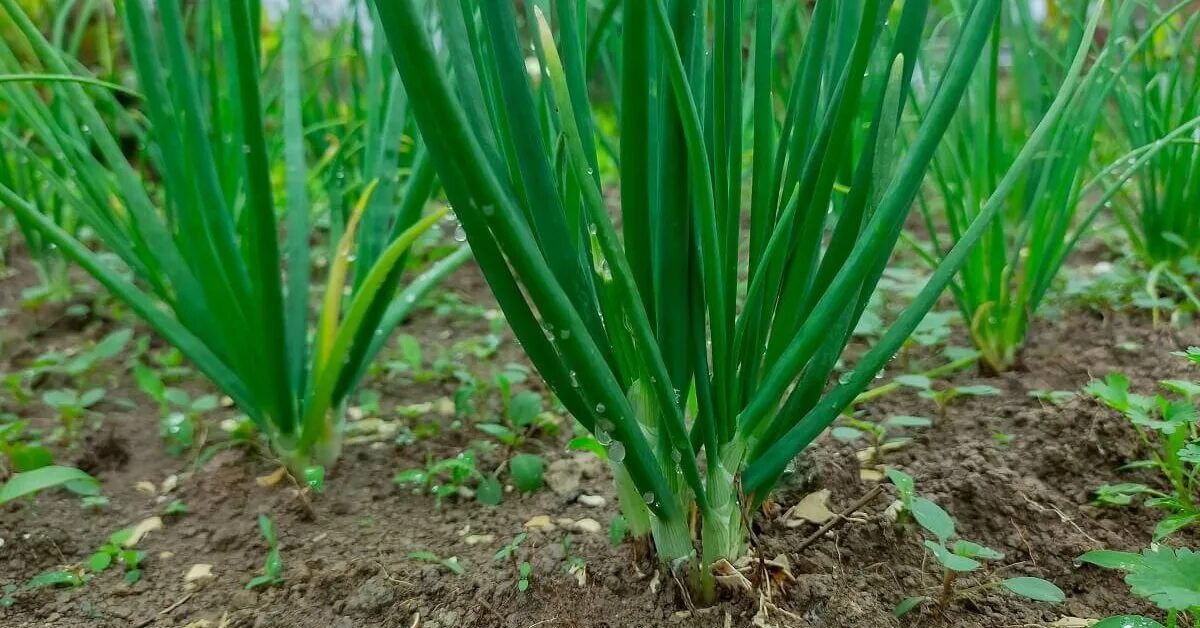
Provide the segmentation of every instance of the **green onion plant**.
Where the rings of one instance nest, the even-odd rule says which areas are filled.
[[[126,0],[119,9],[148,130],[130,157],[101,111],[116,107],[112,91],[74,81],[0,82],[4,96],[25,134],[4,133],[4,147],[36,163],[43,181],[120,262],[115,263],[81,243],[32,198],[0,183],[0,201],[124,302],[228,395],[268,438],[278,457],[297,473],[337,460],[344,403],[391,332],[429,288],[470,254],[464,249],[443,259],[397,295],[407,249],[444,214],[444,210],[421,217],[434,189],[434,174],[420,146],[412,142],[409,101],[394,72],[380,62],[366,85],[376,106],[347,109],[373,112],[377,120],[350,123],[360,140],[339,142],[362,154],[348,163],[359,170],[354,176],[323,176],[327,153],[312,167],[312,133],[331,132],[332,126],[307,127],[306,107],[315,101],[306,91],[305,32],[298,2],[291,2],[277,47],[268,49],[256,1],[186,3],[160,0],[153,12],[146,0]],[[41,34],[13,0],[0,2],[48,73],[67,77],[85,72]],[[327,199],[327,212],[345,198],[353,199],[329,240],[323,294],[310,295],[311,268],[322,250],[312,228],[320,199]],[[53,108],[66,106],[82,133],[67,131]],[[387,61],[385,50],[358,62]],[[398,168],[402,153],[412,168]]]
[[[523,23],[511,3],[476,0],[437,3],[440,47],[435,49],[426,13],[412,0],[375,1],[404,84],[423,97],[412,104],[429,152],[481,268],[530,359],[568,410],[608,448],[624,514],[634,535],[651,535],[659,558],[674,565],[735,561],[749,551],[747,523],[795,455],[821,434],[885,366],[943,290],[1076,90],[1085,54],[1076,55],[1057,101],[980,216],[902,316],[834,387],[826,384],[895,246],[925,172],[967,88],[1001,6],[1000,0],[973,1],[914,142],[901,151],[897,132],[929,11],[929,2],[909,1],[889,20],[893,2],[818,2],[803,14],[805,40],[800,55],[776,59],[771,34],[782,14],[772,0],[654,0],[621,5],[619,236],[599,178],[585,62],[584,3],[529,1]],[[527,25],[543,79],[534,86],[527,75],[521,24]],[[698,592],[712,595],[710,570],[697,569]],[[772,92],[783,66],[793,80],[786,90]],[[744,63],[743,40],[752,39],[753,64]],[[863,123],[868,127],[861,142],[850,141]]]
[[[1135,50],[1133,65],[1115,93],[1121,128],[1132,147],[1145,146],[1188,124],[1200,109],[1200,71],[1194,51],[1200,41],[1200,13],[1185,10],[1195,3],[1185,2],[1164,7],[1152,2],[1139,2],[1146,14],[1146,24],[1135,28],[1135,32],[1149,43]],[[1129,202],[1116,204],[1117,217],[1126,229],[1135,251],[1147,266],[1176,264],[1183,259],[1200,255],[1200,176],[1200,133],[1190,132],[1175,139],[1135,172],[1135,193]]]
[[[55,47],[66,52],[71,59],[79,58],[85,39],[91,37],[99,54],[99,75],[105,77],[112,76],[112,55],[109,43],[109,17],[98,0],[69,0],[61,5],[53,20],[49,20],[50,39]],[[47,301],[60,301],[70,296],[72,291],[68,274],[69,263],[55,245],[44,237],[28,222],[18,216],[10,215],[25,244],[25,250],[34,264],[39,283],[23,292],[23,301],[31,306]],[[56,195],[52,187],[43,184],[39,165],[32,163],[27,155],[16,151],[5,151],[0,157],[0,182],[19,193],[24,198],[32,200],[61,227],[69,233],[78,236],[79,221],[69,205]],[[37,80],[28,63],[0,39],[0,75],[16,79],[25,74],[27,82]],[[82,136],[80,124],[65,102],[50,103],[48,111],[64,131]],[[28,141],[17,116],[5,115],[4,119],[5,133],[21,141]],[[51,163],[57,175],[62,176],[66,173],[61,164]],[[0,111],[9,109],[9,103],[0,103]]]
[[[1162,143],[1151,143],[1103,168],[1094,164],[1098,128],[1114,90],[1133,58],[1130,52],[1145,49],[1150,39],[1125,36],[1137,13],[1138,2],[1120,2],[1113,4],[1104,45],[1087,38],[1089,9],[1094,2],[1058,3],[1056,26],[1037,25],[1026,3],[1006,4],[995,24],[986,55],[943,144],[931,165],[932,183],[919,196],[921,213],[930,241],[917,247],[920,255],[934,267],[946,258],[951,246],[965,234],[1024,147],[1027,138],[1053,105],[1067,71],[1064,59],[1074,49],[1090,50],[1094,57],[1068,107],[1069,113],[1058,120],[1047,145],[1017,185],[1006,206],[969,256],[951,289],[987,372],[1004,372],[1017,364],[1031,323],[1070,253],[1101,210],[1109,206],[1138,166],[1161,155]],[[968,15],[961,8],[950,15],[951,22],[963,23]],[[926,116],[927,106],[918,97],[915,106],[919,117]]]

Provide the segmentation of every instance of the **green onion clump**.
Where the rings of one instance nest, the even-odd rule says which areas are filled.
[[[0,1],[43,67],[38,74],[81,79],[0,81],[0,90],[23,134],[1,130],[4,147],[32,165],[48,194],[71,210],[120,263],[88,247],[39,200],[0,180],[0,202],[125,303],[205,374],[264,432],[280,459],[298,473],[334,462],[339,453],[344,404],[393,328],[432,285],[469,255],[465,248],[443,259],[396,297],[407,251],[445,210],[422,216],[436,179],[422,148],[412,142],[410,103],[381,45],[371,47],[355,34],[352,53],[314,66],[306,56],[306,30],[297,0],[291,3],[276,47],[264,36],[257,2],[200,2],[158,1],[153,12],[146,0],[120,2],[124,36],[142,97],[139,116],[105,116],[102,112],[124,110],[112,91],[88,81],[86,71],[44,37],[13,0]],[[325,286],[317,315],[310,315],[314,228],[319,219],[330,231]],[[354,94],[352,104],[331,103],[305,90],[311,78],[338,84],[336,94]],[[5,67],[14,62],[9,48],[4,49]]]
[[[1055,24],[1036,24],[1026,3],[1007,4],[997,20],[982,63],[931,167],[932,183],[920,195],[920,209],[930,242],[917,245],[918,253],[933,266],[944,260],[951,246],[962,238],[1019,155],[1033,129],[1043,120],[1058,94],[1068,70],[1061,62],[1073,50],[1090,50],[1094,57],[1067,112],[1055,125],[1049,142],[1017,184],[1006,205],[968,258],[951,289],[987,372],[1004,372],[1017,363],[1030,323],[1071,251],[1102,208],[1110,203],[1132,171],[1117,171],[1118,164],[1101,169],[1093,163],[1097,136],[1103,114],[1132,57],[1129,51],[1145,48],[1149,38],[1127,40],[1125,34],[1136,16],[1137,2],[1115,2],[1108,24],[1106,44],[1096,45],[1087,21],[1092,2],[1059,3]],[[950,17],[961,24],[968,16],[957,10]],[[1123,156],[1133,165],[1148,154]],[[925,117],[927,105],[917,102],[918,117]],[[1092,179],[1089,170],[1100,170]]]
[[[83,58],[85,43],[90,43],[99,66],[100,78],[113,78],[113,56],[110,41],[110,17],[98,0],[68,0],[57,6],[54,16],[42,2],[38,8],[52,44],[73,60]],[[22,294],[26,306],[34,306],[47,301],[63,301],[71,295],[72,289],[68,273],[69,263],[57,247],[21,216],[7,213],[0,220],[6,222],[11,219],[24,242],[26,251],[33,262],[39,283]],[[39,169],[44,167],[30,160],[28,156],[15,151],[2,151],[0,155],[0,182],[37,206],[69,234],[77,235],[80,224],[70,205],[57,195],[52,186],[45,185]],[[21,51],[10,48],[5,37],[0,32],[0,81],[9,82],[53,81],[71,77],[27,72],[28,63]],[[69,105],[52,102],[48,112],[63,132],[83,136]],[[1,124],[6,134],[24,143],[29,140],[18,116],[5,115]],[[50,163],[58,176],[67,174],[61,163]],[[125,115],[123,108],[104,113],[108,118]],[[0,104],[0,111],[7,110],[8,104]],[[10,230],[0,226],[0,230],[6,233]]]
[[[1195,51],[1200,33],[1200,13],[1186,10],[1195,2],[1182,2],[1163,7],[1155,3],[1141,3],[1146,12],[1144,25],[1134,27],[1136,34],[1148,43],[1134,51],[1133,66],[1115,92],[1121,127],[1130,145],[1136,148],[1148,146],[1183,126],[1189,125],[1200,111],[1200,76]],[[1118,204],[1115,208],[1137,254],[1149,266],[1177,263],[1183,259],[1200,257],[1200,133],[1193,131],[1175,138],[1136,171],[1133,202]]]
[[[674,0],[606,4],[603,28],[588,29],[588,3],[529,1],[522,20],[510,2],[441,0],[433,33],[423,4],[412,0],[375,1],[404,85],[422,97],[412,105],[429,153],[486,279],[530,359],[569,411],[607,447],[625,517],[636,534],[650,535],[663,561],[707,564],[740,558],[748,550],[747,522],[794,457],[818,436],[890,360],[951,279],[1049,135],[1078,86],[1086,48],[1068,66],[1060,94],[980,213],[912,304],[855,367],[830,389],[831,375],[891,255],[925,172],[967,90],[1000,10],[1001,0],[971,1],[913,140],[903,149],[897,135],[930,9],[927,0],[798,3]],[[604,194],[597,134],[587,67],[605,59],[617,90],[619,195]],[[777,46],[773,34],[790,20],[800,20],[802,47]],[[711,594],[709,571],[699,569],[701,589]],[[597,38],[619,36],[619,52]],[[526,64],[530,43],[537,62]]]

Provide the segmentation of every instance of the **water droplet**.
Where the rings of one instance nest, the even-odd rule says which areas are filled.
[[[643,500],[647,504],[653,504],[655,500],[654,492],[647,492],[642,495]]]
[[[571,386],[577,388],[579,384],[576,373],[575,371],[570,371],[569,374],[570,382]]]
[[[587,175],[591,176],[594,175],[594,169],[590,167],[589,167],[586,169]]]
[[[838,379],[838,383],[843,385],[848,383],[854,375],[854,371],[848,371],[841,374]]]
[[[613,442],[613,440],[609,434],[605,431],[601,429],[596,431],[595,435],[598,442],[603,446],[607,446]]]
[[[606,408],[604,404],[602,403],[597,403],[595,407],[595,409],[596,413],[601,414],[605,413]]]
[[[464,229],[460,226],[456,227],[454,232],[453,237],[456,242],[464,242],[468,239]]]
[[[625,448],[623,444],[618,441],[615,441],[609,446],[608,453],[610,459],[615,462],[622,462],[625,457]]]

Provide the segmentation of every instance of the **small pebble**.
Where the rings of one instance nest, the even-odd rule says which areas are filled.
[[[600,508],[606,506],[606,500],[603,496],[583,494],[577,497],[576,501],[582,505],[591,507]]]
[[[572,529],[576,531],[591,534],[595,534],[599,533],[603,530],[603,526],[598,522],[591,518],[585,518],[574,522]]]

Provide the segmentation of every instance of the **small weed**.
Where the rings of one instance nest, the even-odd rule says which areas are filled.
[[[261,574],[253,578],[245,585],[245,589],[253,589],[278,585],[284,581],[283,572],[283,567],[277,539],[272,520],[266,515],[259,515],[258,522],[262,535],[268,547],[268,551]]]
[[[1133,463],[1124,468],[1151,468],[1157,470],[1169,488],[1164,490],[1136,483],[1122,483],[1098,487],[1096,495],[1097,503],[1118,506],[1130,505],[1136,496],[1146,495],[1145,505],[1166,510],[1168,514],[1154,530],[1154,541],[1159,541],[1183,528],[1200,522],[1200,510],[1195,499],[1200,488],[1200,428],[1197,424],[1197,403],[1200,399],[1200,384],[1185,380],[1161,380],[1158,385],[1165,392],[1150,396],[1130,392],[1130,380],[1121,373],[1111,373],[1103,380],[1094,380],[1087,385],[1085,392],[1110,408],[1122,413],[1134,428],[1144,447],[1152,453],[1150,459]],[[1195,361],[1191,354],[1185,352],[1178,355]]]
[[[984,385],[952,386],[938,390],[931,379],[922,375],[902,375],[895,379],[898,383],[917,390],[920,397],[933,401],[940,415],[944,416],[951,402],[957,398],[967,396],[997,396],[1002,392],[994,386]]]
[[[853,442],[865,439],[869,442],[869,447],[863,452],[863,464],[879,463],[884,453],[901,448],[913,439],[909,437],[890,436],[894,430],[905,429],[928,428],[932,423],[930,419],[923,417],[896,415],[878,422],[861,419],[843,419],[843,425],[832,428],[831,437],[844,442]]]
[[[110,536],[109,541],[92,554],[88,561],[88,569],[93,572],[98,573],[105,571],[116,562],[124,566],[124,578],[126,582],[131,584],[137,582],[141,576],[141,563],[145,556],[145,552],[128,547],[133,532],[133,528],[125,528],[114,533]]]
[[[511,559],[516,569],[518,577],[517,586],[518,591],[525,592],[528,588],[530,583],[531,567],[527,561],[519,560],[516,555],[517,550],[527,537],[527,533],[520,533],[514,537],[512,541],[498,550],[494,556],[494,560],[499,561]]]
[[[440,565],[456,575],[464,575],[465,569],[456,557],[442,558],[432,552],[423,550],[408,553],[409,559]]]
[[[940,592],[934,594],[910,596],[898,604],[894,611],[895,617],[901,617],[929,602],[934,602],[940,611],[945,612],[955,600],[970,597],[987,589],[1002,588],[1011,593],[1031,600],[1056,603],[1065,600],[1065,594],[1055,585],[1040,578],[1022,576],[1003,579],[996,579],[985,575],[968,587],[959,586],[961,578],[966,574],[977,572],[985,565],[984,561],[995,561],[1004,559],[1003,553],[966,539],[958,537],[954,520],[946,511],[932,501],[916,493],[913,478],[900,471],[891,468],[887,473],[897,487],[900,495],[899,514],[904,513],[904,521],[911,520],[935,539],[924,539],[923,544],[942,567]]]

